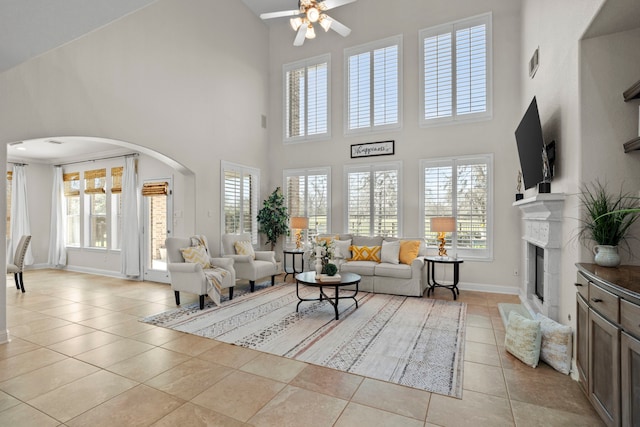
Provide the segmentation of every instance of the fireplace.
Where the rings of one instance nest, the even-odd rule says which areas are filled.
[[[564,194],[548,193],[515,202],[514,206],[520,207],[522,213],[524,270],[520,292],[522,302],[531,312],[543,314],[558,321],[560,291],[561,265],[562,212],[565,198]]]

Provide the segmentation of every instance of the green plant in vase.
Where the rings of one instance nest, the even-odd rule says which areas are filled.
[[[626,240],[629,229],[637,219],[640,212],[640,202],[638,198],[622,192],[615,194],[609,193],[604,185],[597,181],[589,185],[585,186],[580,195],[580,202],[585,214],[579,232],[579,236],[582,242],[593,241],[597,245],[593,248],[595,264],[607,267],[616,267],[620,262],[620,257],[618,253],[618,247],[621,243],[628,244]]]
[[[267,238],[266,243],[271,245],[271,250],[274,250],[276,244],[279,237],[285,235],[289,235],[289,217],[285,203],[285,199],[281,191],[280,187],[277,187],[266,200],[264,200],[262,209],[258,212],[257,219],[259,226],[259,232],[264,234]]]

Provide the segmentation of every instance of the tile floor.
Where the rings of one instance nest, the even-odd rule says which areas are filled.
[[[7,276],[7,318],[12,341],[0,346],[0,426],[196,426],[200,425],[231,426],[251,425],[264,426],[586,426],[602,424],[575,382],[543,364],[536,369],[528,368],[506,353],[503,348],[504,330],[497,309],[498,302],[518,302],[514,296],[462,291],[459,299],[468,304],[463,396],[461,400],[324,368],[138,322],[138,318],[176,307],[169,285],[147,282],[136,282],[70,272],[38,270],[24,272],[27,293],[23,294],[15,289],[12,276]],[[438,289],[436,298],[451,299],[450,291]],[[183,303],[196,300],[183,294]]]

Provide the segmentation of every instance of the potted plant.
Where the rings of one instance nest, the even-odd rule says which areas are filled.
[[[264,234],[267,237],[266,244],[271,244],[271,250],[274,250],[277,241],[280,236],[289,234],[289,227],[288,225],[289,217],[285,203],[285,199],[281,191],[280,187],[277,187],[266,200],[264,200],[262,209],[258,212],[257,219],[259,226],[259,232]]]
[[[627,244],[626,239],[629,228],[637,219],[640,212],[640,206],[639,199],[621,191],[617,194],[610,194],[600,182],[596,182],[584,187],[580,195],[580,203],[585,212],[579,232],[580,239],[584,242],[588,240],[597,243],[593,250],[595,255],[594,259],[596,264],[607,267],[616,267],[620,262],[620,257],[618,253],[618,245],[622,243]]]

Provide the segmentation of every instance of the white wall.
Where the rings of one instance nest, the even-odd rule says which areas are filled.
[[[490,262],[466,262],[461,272],[461,282],[481,285],[486,289],[515,291],[520,280],[512,274],[519,264],[519,246],[518,211],[510,205],[514,199],[518,163],[514,133],[519,118],[520,102],[519,72],[520,62],[520,2],[489,0],[471,2],[460,0],[441,2],[418,0],[402,0],[391,3],[385,2],[360,1],[331,11],[330,15],[351,28],[352,34],[345,39],[336,33],[318,30],[316,39],[306,41],[302,47],[291,46],[295,35],[285,20],[270,28],[270,86],[271,90],[269,125],[270,153],[269,184],[271,188],[282,185],[282,169],[316,166],[332,166],[331,211],[333,232],[344,231],[343,206],[343,166],[380,161],[403,161],[403,235],[419,236],[419,159],[479,153],[493,153],[495,157],[494,215],[495,227],[494,260]],[[493,120],[473,123],[427,128],[419,128],[419,48],[418,33],[420,29],[488,12],[493,11],[493,83],[494,107]],[[344,69],[343,52],[345,48],[367,43],[398,34],[403,34],[403,126],[400,130],[367,135],[345,136],[343,130]],[[331,53],[331,114],[332,138],[327,141],[297,144],[282,144],[282,64],[323,54]],[[396,155],[378,158],[350,159],[350,144],[394,139]]]
[[[220,160],[224,159],[265,170],[268,166],[267,132],[261,127],[261,115],[268,111],[268,32],[266,27],[242,2],[235,0],[190,0],[187,7],[182,0],[160,0],[97,31],[29,61],[0,75],[0,142],[5,143],[32,138],[58,135],[103,137],[128,142],[157,151],[178,162],[194,173],[195,212],[184,212],[185,218],[194,215],[196,224],[181,230],[186,234],[197,232],[206,234],[211,241],[218,241],[220,233]],[[266,183],[261,194],[267,194]]]

